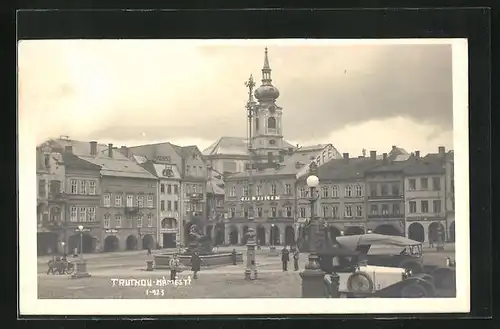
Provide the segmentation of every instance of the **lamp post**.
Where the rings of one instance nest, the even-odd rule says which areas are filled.
[[[65,243],[63,240],[61,243],[62,254],[65,255],[66,253],[65,247]]]
[[[72,276],[72,278],[79,278],[90,277],[90,275],[87,271],[86,264],[83,257],[83,231],[87,231],[84,227],[83,225],[79,225],[77,230],[80,234],[80,259],[78,263],[76,263],[76,271]]]
[[[309,197],[311,214],[309,222],[307,226],[309,227],[308,234],[309,249],[308,262],[305,266],[304,271],[300,273],[302,280],[302,297],[307,298],[324,298],[324,272],[320,269],[318,256],[316,252],[319,245],[317,238],[317,233],[322,229],[322,225],[318,225],[315,220],[314,207],[317,197],[315,197],[315,191],[319,183],[319,179],[316,175],[317,171],[317,167],[316,163],[312,162],[309,167],[309,175],[306,180],[307,185],[310,191],[310,199]]]

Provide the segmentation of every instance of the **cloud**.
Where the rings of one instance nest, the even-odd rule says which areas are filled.
[[[284,108],[283,129],[287,140],[324,140],[345,131],[346,127],[355,127],[370,122],[384,123],[392,118],[404,118],[408,124],[407,133],[421,126],[435,127],[436,136],[452,131],[452,102],[451,45],[318,45],[304,46],[276,44],[268,40],[259,45],[218,45],[160,40],[44,40],[40,41],[24,41],[19,44],[19,97],[20,119],[30,121],[39,141],[51,136],[68,135],[72,138],[121,141],[140,140],[195,140],[212,142],[221,136],[244,136],[246,131],[245,108],[247,93],[244,83],[250,74],[259,80],[263,59],[263,48],[268,45],[273,82],[282,94],[276,103]],[[435,140],[430,130],[424,135],[418,134],[419,143],[428,143]],[[370,138],[374,141],[383,140],[379,133]]]

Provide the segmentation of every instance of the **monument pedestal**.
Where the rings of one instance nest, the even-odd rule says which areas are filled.
[[[257,279],[257,275],[255,255],[255,250],[256,246],[254,230],[253,229],[249,229],[247,233],[247,253],[246,266],[244,274],[246,280],[253,280]]]
[[[300,273],[302,281],[302,298],[324,298],[324,289],[325,285],[324,280],[325,273],[321,270],[318,261],[318,256],[314,254],[310,254],[308,258],[308,264],[306,264],[304,271]]]
[[[76,272],[71,276],[73,279],[90,277],[91,276],[87,271],[87,265],[85,261],[80,261],[76,263]]]

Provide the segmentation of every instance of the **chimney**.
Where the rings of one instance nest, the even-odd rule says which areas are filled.
[[[349,158],[349,153],[343,153],[343,159],[348,160]]]
[[[125,146],[121,146],[120,150],[123,155],[128,158],[128,148]]]
[[[443,146],[439,146],[438,149],[438,151],[440,155],[444,155],[445,153],[445,147]]]
[[[73,153],[73,150],[71,145],[67,145],[66,147],[65,145],[65,152],[69,153]]]
[[[296,148],[298,149],[299,148],[299,144],[296,144]]]
[[[376,151],[370,151],[370,159],[375,160],[376,160]]]
[[[97,142],[95,141],[91,141],[90,144],[90,155],[94,156],[97,155]]]
[[[111,144],[108,144],[108,157],[112,158],[113,156],[113,144],[109,143]]]
[[[387,153],[383,153],[383,161],[386,162],[387,160]]]
[[[420,151],[416,150],[418,151],[415,151],[415,156],[418,160],[420,157]]]
[[[396,145],[393,145],[392,148],[393,151],[397,150],[396,149]]]

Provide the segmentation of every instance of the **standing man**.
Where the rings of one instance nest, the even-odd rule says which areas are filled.
[[[201,259],[198,252],[194,251],[191,258],[191,269],[193,272],[193,278],[196,279],[197,279],[197,274],[200,270],[201,264]]]
[[[177,273],[180,266],[180,262],[178,258],[177,259],[177,254],[174,254],[170,260],[169,262],[170,272],[170,280],[175,280],[176,278]]]
[[[236,251],[237,250],[233,249],[231,255],[231,257],[233,265],[236,265],[237,257]]]
[[[282,251],[282,267],[283,271],[287,271],[287,267],[289,259],[289,252],[285,245]]]
[[[297,247],[294,251],[293,255],[294,265],[294,270],[297,271],[298,271],[299,267],[299,261],[300,253]]]

